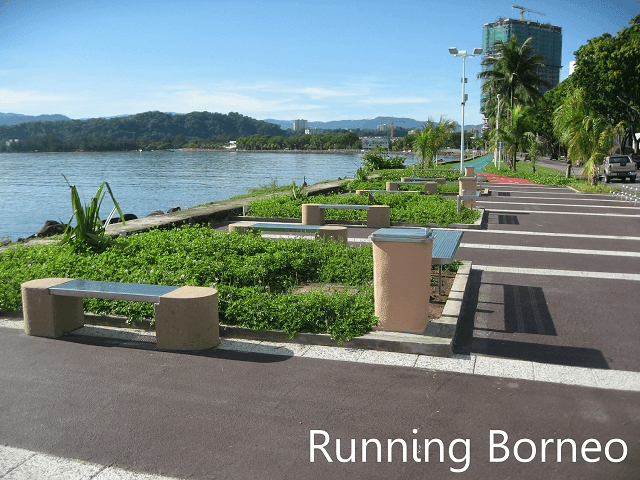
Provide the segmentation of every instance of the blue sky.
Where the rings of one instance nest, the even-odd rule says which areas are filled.
[[[104,0],[0,0],[0,112],[34,115],[59,113],[75,119],[138,113],[153,110],[183,113],[194,111],[234,112],[260,119],[305,119],[312,121],[374,118],[378,116],[410,117],[421,121],[443,115],[460,122],[462,60],[449,54],[448,47],[469,50],[482,46],[482,25],[504,17],[520,17],[507,1],[343,0],[294,1],[248,0],[116,1]],[[525,13],[525,18],[563,27],[563,79],[567,77],[574,51],[593,37],[622,30],[640,9],[639,0],[527,0],[525,7],[547,15]],[[465,112],[465,124],[482,123],[479,111],[479,84],[480,56],[466,61],[468,103]]]

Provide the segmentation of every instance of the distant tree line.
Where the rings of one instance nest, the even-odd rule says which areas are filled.
[[[177,148],[189,148],[210,149],[223,148],[233,140],[237,140],[240,149],[315,149],[319,150],[361,148],[360,136],[389,136],[389,132],[382,132],[366,129],[349,131],[340,129],[314,136],[291,130],[283,130],[279,125],[254,119],[234,112],[226,114],[203,112],[194,112],[187,114],[172,114],[155,111],[125,117],[99,118],[84,120],[39,121],[22,123],[17,125],[0,125],[0,152],[20,152],[107,151],[158,150]],[[407,136],[408,130],[396,126],[395,136]]]

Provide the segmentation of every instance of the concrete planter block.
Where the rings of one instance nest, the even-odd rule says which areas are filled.
[[[169,350],[199,350],[213,348],[219,344],[218,291],[213,288],[189,286],[185,286],[161,296],[159,303],[155,304],[156,338],[158,348]]]
[[[432,247],[432,241],[427,238],[421,242],[389,241],[376,241],[373,234],[372,238],[374,267],[374,283],[375,315],[379,318],[377,330],[384,330],[423,333],[429,322],[429,299],[431,275]]]
[[[367,227],[372,228],[386,228],[390,227],[390,206],[386,205],[372,205],[367,211]]]
[[[463,195],[463,191],[476,193],[477,189],[477,177],[464,177],[459,179],[459,195]],[[475,208],[476,204],[476,200],[464,200],[464,206],[468,208]],[[466,168],[472,168],[471,166]]]
[[[28,335],[56,338],[61,336],[84,325],[83,298],[55,296],[49,294],[49,288],[73,280],[66,278],[45,278],[25,282],[21,286],[25,332]]]
[[[242,235],[253,228],[253,225],[257,222],[238,222],[231,224],[227,227],[229,232],[234,232],[234,231]]]
[[[424,186],[425,188],[425,194],[437,194],[438,192],[437,188],[438,184],[435,182],[425,182]]]
[[[338,241],[346,245],[347,243],[347,227],[343,226],[329,225],[319,227],[318,232],[318,237],[324,240],[329,240]]]
[[[320,204],[302,204],[302,225],[325,225],[325,218],[324,209],[320,209]]]

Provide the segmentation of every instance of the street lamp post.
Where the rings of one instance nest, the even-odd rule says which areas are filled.
[[[460,169],[461,175],[464,170],[464,109],[466,101],[468,97],[465,93],[465,84],[467,81],[465,69],[466,65],[466,58],[470,58],[482,53],[482,49],[478,48],[474,48],[473,54],[468,54],[466,50],[459,51],[456,47],[449,48],[449,52],[456,57],[459,57],[463,59],[462,93],[462,114],[461,137],[461,158]]]
[[[498,139],[500,112],[500,102],[501,94],[497,94],[497,112],[496,135],[496,158],[494,158],[494,165],[499,168],[499,159],[501,151],[499,147]]]

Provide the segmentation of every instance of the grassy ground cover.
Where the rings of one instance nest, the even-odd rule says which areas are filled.
[[[180,286],[184,285],[213,286],[218,289],[220,320],[224,323],[258,329],[264,328],[282,330],[292,335],[297,332],[328,333],[338,339],[346,339],[366,333],[378,320],[374,317],[372,247],[346,247],[335,243],[297,239],[282,241],[271,241],[258,236],[221,233],[207,227],[187,227],[174,230],[156,230],[117,240],[117,244],[101,253],[75,252],[69,248],[51,244],[12,248],[0,254],[0,312],[22,309],[20,284],[35,278],[60,277],[95,280]],[[144,303],[85,299],[85,311],[101,314],[122,315],[132,320],[153,319],[153,305]],[[300,283],[329,283],[353,286],[356,293],[335,292],[329,295],[319,292],[297,295],[292,292]]]

